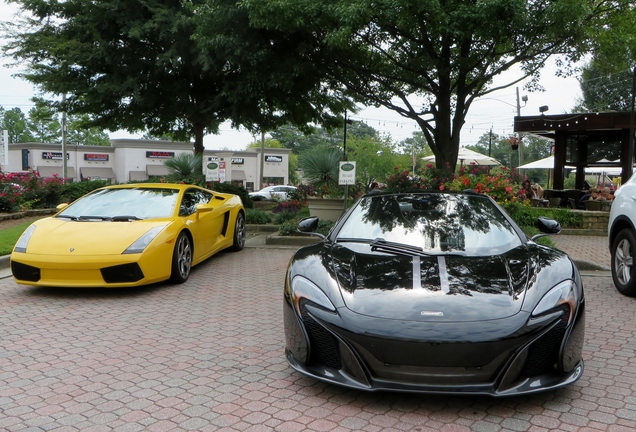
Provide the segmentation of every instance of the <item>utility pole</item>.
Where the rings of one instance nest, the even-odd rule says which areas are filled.
[[[260,172],[260,186],[258,190],[259,190],[263,189],[264,181],[264,159],[265,157],[264,153],[265,147],[265,135],[264,131],[261,130],[261,151]]]
[[[488,154],[489,158],[491,156],[491,152],[492,136],[492,125],[489,134],[489,141]]]
[[[522,138],[521,133],[518,133],[519,144],[518,149],[518,166],[522,166]],[[517,116],[520,117],[521,115],[521,111],[519,92],[519,87],[516,87],[516,98]]]
[[[62,113],[62,173],[62,178],[65,179],[67,178],[67,159],[66,155],[67,151],[67,127],[66,123],[67,121],[66,110],[63,106],[64,111]],[[62,105],[64,105],[66,98],[66,93],[63,93],[62,98]]]

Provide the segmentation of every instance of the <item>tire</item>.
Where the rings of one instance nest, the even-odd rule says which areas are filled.
[[[188,279],[191,270],[192,256],[192,243],[187,233],[181,232],[178,237],[173,252],[171,274],[170,280],[175,283],[184,283]]]
[[[612,245],[611,252],[611,268],[613,280],[616,288],[621,294],[632,297],[636,296],[636,266],[634,266],[634,254],[636,251],[636,238],[633,232],[629,229],[623,229],[617,235]]]
[[[246,240],[246,236],[245,217],[243,213],[239,212],[236,218],[234,230],[233,244],[230,248],[231,251],[240,251],[244,248]]]

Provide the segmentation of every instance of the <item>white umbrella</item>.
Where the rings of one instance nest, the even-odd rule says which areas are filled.
[[[460,161],[460,165],[468,165],[472,163],[479,165],[501,165],[500,162],[493,158],[474,151],[466,148],[460,148],[458,154],[458,161]],[[435,156],[433,155],[426,157],[422,158],[422,160],[426,161],[435,162]]]
[[[554,156],[550,156],[545,158],[532,162],[519,166],[518,169],[554,169]]]

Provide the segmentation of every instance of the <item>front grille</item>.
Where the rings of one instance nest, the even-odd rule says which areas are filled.
[[[341,357],[339,352],[337,339],[328,331],[311,317],[306,308],[306,300],[301,300],[300,306],[302,319],[310,341],[310,347],[311,357],[309,363],[316,363],[337,369],[342,367]]]
[[[26,281],[35,282],[39,281],[41,277],[39,268],[17,262],[11,260],[11,269],[13,276],[17,279]]]
[[[100,271],[105,282],[110,283],[121,283],[136,282],[144,278],[144,275],[137,263],[129,263],[131,264],[126,264],[103,268]]]
[[[531,345],[529,349],[529,354],[527,358],[522,376],[534,376],[554,372],[558,357],[560,347],[564,337],[567,325],[570,309],[568,305],[564,305],[559,308],[563,313],[554,327]]]

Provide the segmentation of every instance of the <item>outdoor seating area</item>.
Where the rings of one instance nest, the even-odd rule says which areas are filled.
[[[563,208],[584,210],[593,211],[605,211],[610,212],[612,201],[603,200],[587,201],[580,205],[579,206],[579,201],[586,193],[586,191],[578,189],[557,190],[553,189],[545,189],[543,192],[543,198],[530,198],[531,206],[536,207]]]

